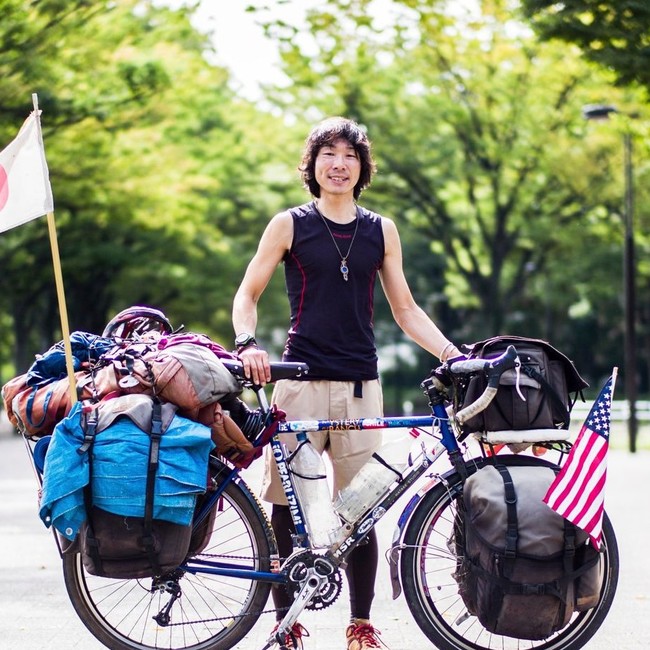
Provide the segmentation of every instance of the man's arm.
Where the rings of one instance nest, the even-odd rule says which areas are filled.
[[[435,324],[417,304],[413,297],[404,274],[403,267],[401,244],[398,231],[394,223],[390,219],[382,218],[382,224],[385,246],[385,253],[382,267],[380,271],[380,279],[394,318],[399,327],[420,346],[443,361],[461,355],[460,351],[450,342]]]
[[[267,226],[260,240],[257,251],[248,266],[243,279],[234,297],[232,311],[232,320],[235,336],[244,333],[255,335],[257,320],[257,304],[273,274],[291,245],[293,234],[293,224],[291,214],[285,211],[274,216]],[[247,376],[258,384],[263,384],[270,380],[270,369],[267,352],[254,347],[244,348],[240,356]]]

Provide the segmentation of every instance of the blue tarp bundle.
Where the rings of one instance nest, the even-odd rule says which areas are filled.
[[[39,386],[66,377],[67,373],[64,342],[60,341],[54,345],[42,355],[38,355],[36,360],[28,370],[27,375],[27,386]],[[75,331],[70,336],[70,341],[72,356],[73,368],[75,372],[81,371],[83,362],[96,361],[104,354],[115,346],[115,340],[108,338],[104,338],[87,332]]]
[[[92,481],[91,490],[94,505],[117,515],[140,517],[144,515],[147,470],[150,440],[148,434],[139,428],[126,415],[117,419],[107,428],[97,433],[92,448]],[[209,428],[191,420],[175,415],[161,437],[159,465],[154,487],[154,517],[187,526],[191,521],[197,496],[206,490],[209,453],[213,446]],[[47,527],[52,526],[68,539],[74,539],[86,517],[84,490],[90,479],[88,453],[77,453],[83,443],[84,433],[81,423],[81,403],[77,403],[66,418],[56,426],[45,459],[42,494],[39,515]]]

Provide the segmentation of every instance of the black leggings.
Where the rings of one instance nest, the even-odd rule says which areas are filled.
[[[349,557],[346,572],[350,595],[351,618],[369,619],[371,606],[374,596],[374,588],[378,564],[378,542],[374,527],[367,537],[366,541],[353,550]],[[295,530],[288,506],[274,504],[272,509],[271,522],[278,544],[279,554],[282,562],[292,553],[293,547],[291,537]],[[277,586],[272,589],[272,594],[275,607],[277,620],[281,620],[293,601],[287,592],[284,586]]]

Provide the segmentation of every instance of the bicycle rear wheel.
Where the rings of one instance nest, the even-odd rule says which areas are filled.
[[[169,581],[169,588],[159,587],[152,589],[152,579],[108,579],[90,575],[84,569],[80,554],[63,555],[63,569],[66,588],[78,616],[94,636],[112,650],[227,650],[241,640],[255,624],[268,599],[271,584],[250,579],[218,576],[205,573],[179,572],[179,579]],[[200,555],[217,555],[220,564],[234,568],[262,571],[270,571],[271,551],[275,546],[272,530],[264,510],[245,484],[230,483],[215,505],[216,516],[208,518],[212,529]],[[153,619],[172,601],[171,590],[180,588],[180,594],[169,610],[171,620],[169,625],[160,625]]]
[[[611,606],[617,586],[619,562],[616,538],[608,516],[604,516],[601,562],[603,562],[604,578],[598,603],[595,608],[575,614],[566,627],[543,641],[522,640],[494,634],[486,630],[475,616],[469,615],[458,591],[458,586],[453,577],[457,564],[455,549],[454,526],[459,501],[462,497],[462,482],[459,474],[453,474],[425,495],[407,525],[400,565],[404,593],[410,610],[422,631],[439,650],[517,650],[524,648],[531,650],[577,650],[585,645],[601,625]],[[499,459],[506,464],[536,463],[546,464],[544,460],[504,456]],[[479,468],[485,461],[478,461]]]

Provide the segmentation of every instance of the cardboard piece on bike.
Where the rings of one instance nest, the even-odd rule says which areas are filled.
[[[494,444],[533,443],[545,441],[552,441],[569,440],[571,436],[570,430],[556,429],[531,429],[529,430],[514,430],[492,431],[481,432],[479,435],[480,439],[487,443]]]

